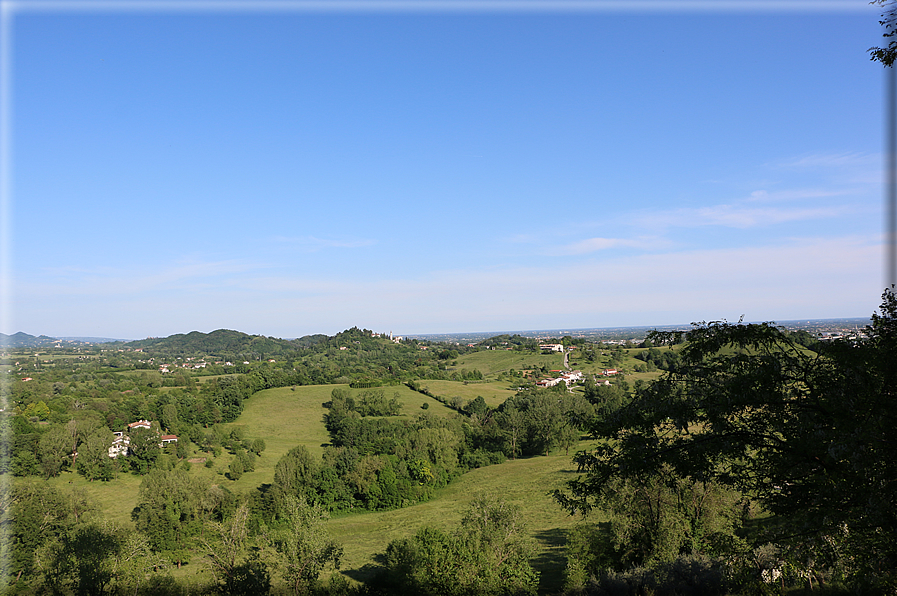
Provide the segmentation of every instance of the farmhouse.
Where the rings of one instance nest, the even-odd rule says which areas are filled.
[[[130,437],[123,431],[113,432],[114,438],[112,444],[107,451],[110,458],[116,458],[120,456],[128,456],[130,452]],[[127,432],[129,433],[138,429],[152,430],[152,423],[146,420],[138,420],[137,422],[129,423]],[[166,434],[159,437],[159,447],[164,448],[165,446],[178,441],[178,436],[171,434]]]
[[[563,373],[560,377],[552,379],[547,379],[539,381],[536,384],[541,387],[552,387],[562,382],[569,386],[583,379],[582,371],[570,371],[572,372]],[[561,372],[559,371],[551,371],[554,372]]]
[[[130,441],[128,437],[124,436],[122,432],[113,433],[116,437],[113,441],[112,446],[109,447],[108,452],[108,456],[111,458],[116,458],[120,456],[127,456],[128,454]]]

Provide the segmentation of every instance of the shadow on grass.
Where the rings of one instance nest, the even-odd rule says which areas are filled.
[[[565,549],[567,541],[565,529],[555,528],[542,531],[535,534],[535,538],[539,543],[539,554],[531,562],[534,569],[540,573],[539,594],[554,594],[562,591],[564,579],[563,575],[566,565]]]
[[[340,573],[349,578],[358,582],[367,584],[372,580],[377,573],[383,570],[382,566],[375,564],[368,563],[358,568],[352,569],[341,569]]]

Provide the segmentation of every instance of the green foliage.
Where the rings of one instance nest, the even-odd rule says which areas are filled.
[[[314,495],[313,492],[318,468],[318,464],[305,446],[300,445],[292,449],[278,461],[275,469],[274,484],[283,495],[287,496],[307,498]]]
[[[146,587],[165,584],[163,570],[165,563],[151,548],[145,536],[107,523],[73,521],[44,538],[34,551],[34,568],[38,575],[41,591],[56,594],[91,595],[116,594],[136,594]]]
[[[41,545],[64,533],[71,524],[76,521],[87,507],[86,503],[78,502],[44,483],[34,481],[22,480],[11,486],[7,483],[2,484],[3,494],[0,494],[0,504],[2,504],[2,522],[4,535],[8,537],[8,543],[2,545],[7,551],[0,561],[3,565],[2,576],[19,576],[24,574],[27,580],[34,564],[34,554]]]
[[[229,497],[226,493],[184,470],[177,468],[167,472],[156,470],[150,471],[141,483],[138,503],[131,515],[137,529],[146,535],[155,552],[162,553],[171,561],[180,564],[189,559],[189,553],[206,522],[220,518],[223,512],[228,506]]]
[[[538,578],[529,563],[530,550],[522,535],[523,531],[518,508],[493,497],[483,496],[475,499],[458,529],[451,533],[435,528],[424,526],[412,538],[396,540],[388,545],[384,558],[384,569],[373,582],[374,593],[392,594],[403,593],[427,595],[500,595],[535,594]]]
[[[260,438],[253,440],[250,444],[249,448],[256,456],[260,456],[262,452],[266,449],[266,444],[264,440]]]
[[[77,470],[89,480],[97,480],[110,481],[114,476],[118,461],[108,456],[108,450],[112,442],[112,433],[108,428],[102,427],[92,433],[82,441],[78,448],[78,456],[76,462]]]
[[[478,343],[477,347],[485,347],[498,349],[511,348],[516,351],[521,351],[538,352],[538,342],[533,338],[529,338],[523,337],[517,334],[512,335],[504,334],[489,338]]]
[[[615,550],[612,566],[618,569],[674,560],[681,555],[705,554],[711,556],[729,554],[738,539],[736,533],[742,525],[743,505],[741,495],[714,483],[693,482],[665,472],[645,478],[614,479],[602,499],[603,509],[609,513],[610,536]]]
[[[604,571],[597,576],[590,587],[597,593],[612,596],[641,596],[647,594],[659,596],[722,596],[730,593],[726,575],[725,565],[721,562],[701,555],[680,556],[672,561],[658,564],[651,567],[636,567],[620,571]]]
[[[744,522],[744,502],[740,494],[714,483],[696,482],[674,476],[667,471],[653,476],[612,479],[599,504],[608,516],[610,522],[599,525],[579,525],[568,538],[566,581],[567,589],[582,589],[592,577],[603,577],[603,581],[610,581],[614,573],[644,567],[657,570],[664,566],[678,566],[686,559],[693,561],[697,558],[708,561],[734,557],[745,551],[743,541],[738,534]],[[657,574],[649,572],[649,588],[658,588],[652,582]],[[718,564],[710,575],[719,574]],[[716,579],[714,585],[721,587],[720,577]],[[660,587],[666,589],[670,586],[660,581]]]
[[[665,370],[669,370],[676,366],[679,360],[679,354],[671,349],[661,350],[650,345],[647,350],[642,351],[635,355],[636,358],[643,361],[656,368]],[[648,368],[649,372],[654,369]],[[646,344],[651,342],[646,340]]]
[[[873,47],[868,50],[870,54],[871,60],[878,61],[887,67],[893,67],[894,62],[897,57],[897,40],[893,39],[897,34],[897,15],[895,15],[895,3],[891,0],[874,0],[869,3],[876,4],[880,6],[887,7],[887,11],[881,15],[881,19],[879,22],[885,29],[883,36],[885,39],[889,39],[888,44],[884,47]]]
[[[228,595],[243,595],[248,596],[267,593],[271,585],[268,567],[262,560],[258,549],[250,545],[248,524],[249,510],[247,504],[241,504],[230,518],[222,522],[213,522],[208,525],[208,529],[199,540],[205,553],[205,562],[218,581],[221,592]]]
[[[54,426],[41,437],[39,446],[41,466],[44,474],[47,478],[58,476],[61,471],[71,465],[71,458],[74,440],[70,427],[62,426]]]
[[[831,559],[832,549],[823,545],[837,540],[841,562],[849,559],[851,581],[891,586],[896,580],[892,570],[897,568],[897,485],[897,467],[892,438],[897,418],[895,355],[897,351],[897,298],[889,290],[863,341],[820,345],[816,354],[797,344],[774,325],[713,323],[697,326],[687,334],[679,366],[642,390],[631,404],[592,426],[593,437],[602,440],[593,450],[577,454],[575,460],[585,475],[569,484],[570,492],[557,497],[569,509],[586,511],[610,498],[614,478],[642,479],[669,469],[676,477],[704,483],[712,481],[738,489],[776,515],[776,539],[794,549],[809,549],[818,559]],[[658,344],[669,338],[663,334],[653,335]],[[805,536],[825,537],[816,545]]]
[[[477,396],[477,398],[469,402],[465,408],[466,411],[471,415],[475,415],[480,417],[484,417],[489,413],[489,408],[482,396]]]
[[[584,388],[584,397],[593,405],[596,418],[603,420],[615,413],[630,401],[630,395],[617,384],[612,385],[603,383],[596,384],[591,379],[587,379]]]
[[[138,428],[130,433],[130,438],[129,453],[127,458],[127,462],[135,473],[143,475],[149,472],[153,467],[160,455],[161,451],[159,445],[160,439],[160,435],[156,426],[154,426],[150,429]]]
[[[242,476],[245,471],[243,463],[241,459],[238,457],[232,460],[228,467],[228,477],[232,480],[239,480]]]
[[[354,395],[345,389],[337,388],[332,391],[331,401],[323,404],[333,411],[333,416],[342,416],[349,412],[357,412],[359,416],[396,416],[400,414],[402,408],[397,393],[387,401],[383,389],[368,389]]]
[[[22,414],[27,419],[33,418],[37,420],[46,420],[50,414],[50,409],[42,399],[37,402],[33,402],[27,405]]]
[[[59,540],[42,547],[37,555],[37,563],[43,574],[45,586],[54,594],[64,594],[70,591],[77,596],[85,595],[100,596],[109,592],[115,575],[114,561],[122,546],[122,535],[93,524],[75,528],[63,534]]]
[[[545,455],[552,449],[560,447],[567,449],[579,440],[583,423],[592,417],[593,407],[580,393],[569,393],[563,383],[555,387],[546,389],[525,389],[503,403],[496,415],[496,421],[505,436],[504,451],[507,456],[515,458],[519,455]]]
[[[329,566],[338,570],[343,548],[330,539],[324,526],[329,516],[320,506],[308,504],[304,499],[288,496],[280,508],[279,525],[272,533],[272,539],[278,556],[276,568],[288,587],[296,594],[304,594],[317,584],[320,574]]]

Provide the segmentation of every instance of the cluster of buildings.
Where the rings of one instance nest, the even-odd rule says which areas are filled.
[[[540,344],[539,347],[543,351],[564,352],[564,344]],[[574,348],[571,346],[571,350]]]
[[[400,336],[393,336],[393,333],[391,331],[388,333],[379,333],[371,332],[371,338],[387,338],[394,343],[399,343],[404,339]]]
[[[572,371],[568,372],[562,372],[560,376],[555,378],[541,380],[536,383],[537,386],[542,387],[552,387],[562,382],[564,382],[568,387],[575,383],[583,380],[583,375],[581,371]],[[561,371],[553,371],[557,373]]]
[[[170,373],[172,369],[182,368],[185,369],[195,370],[204,368],[210,364],[203,359],[193,363],[193,358],[187,358],[185,362],[181,363],[163,364],[159,364],[159,372],[164,373]],[[226,366],[234,366],[233,362],[215,362],[214,364]],[[243,364],[249,364],[249,361],[244,361]],[[274,360],[269,360],[269,362],[274,362]]]
[[[152,430],[152,423],[146,420],[139,420],[128,424],[128,430],[113,432],[114,437],[112,445],[108,450],[108,454],[110,458],[116,458],[120,456],[127,456],[130,452],[130,433],[134,432],[141,429],[148,430]],[[159,446],[161,448],[167,445],[178,441],[178,436],[170,434],[161,434]]]

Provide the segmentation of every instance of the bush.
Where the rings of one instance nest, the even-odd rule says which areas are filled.
[[[600,575],[598,579],[593,581],[591,588],[597,588],[598,593],[613,596],[640,596],[644,594],[653,594],[657,596],[676,596],[680,595],[701,596],[721,596],[727,593],[722,564],[703,555],[680,557],[670,562],[661,564],[651,568],[639,567],[623,572],[608,571]]]
[[[242,476],[245,470],[244,469],[243,464],[240,458],[235,458],[230,464],[228,468],[228,472],[227,476],[232,480],[236,481]]]
[[[533,570],[529,562],[530,551],[523,537],[522,526],[519,521],[519,509],[499,499],[482,496],[473,501],[463,520],[460,528],[450,533],[433,527],[422,527],[413,538],[395,540],[388,545],[384,558],[385,569],[376,576],[372,586],[375,592],[458,596],[535,594],[538,583],[538,573]]]

